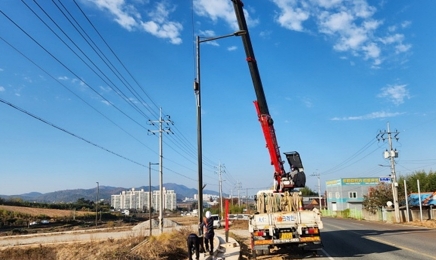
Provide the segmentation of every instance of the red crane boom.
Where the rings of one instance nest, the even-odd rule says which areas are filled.
[[[285,154],[291,168],[291,172],[287,173],[286,172],[283,165],[284,163],[281,158],[280,151],[275,132],[273,119],[271,118],[268,107],[254,53],[243,10],[243,3],[239,0],[232,0],[238,23],[239,29],[245,33],[240,35],[242,39],[246,55],[246,60],[248,64],[253,84],[257,99],[254,103],[264,136],[265,137],[266,145],[270,155],[271,163],[274,167],[275,190],[281,192],[285,190],[291,190],[298,187],[304,187],[306,181],[303,166],[298,152],[290,152]]]

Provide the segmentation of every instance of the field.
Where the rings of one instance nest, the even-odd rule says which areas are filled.
[[[77,216],[82,216],[88,214],[95,214],[95,212],[81,211],[76,211],[75,213],[71,210],[46,209],[42,208],[34,208],[28,207],[14,206],[0,205],[0,210],[5,210],[15,212],[32,215],[33,216],[45,215],[51,217],[66,217],[71,216],[74,214]]]

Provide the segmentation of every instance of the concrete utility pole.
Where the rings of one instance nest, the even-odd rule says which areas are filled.
[[[163,155],[162,134],[163,132],[168,133],[172,133],[171,129],[168,127],[163,128],[163,123],[167,124],[168,125],[174,125],[174,123],[170,120],[170,116],[165,116],[165,121],[162,117],[162,108],[160,108],[160,113],[159,120],[157,121],[148,120],[151,125],[156,125],[153,123],[158,123],[159,125],[159,129],[157,130],[148,130],[148,132],[154,134],[157,132],[159,133],[159,164],[160,168],[159,172],[161,173],[159,175],[160,189],[159,222],[160,232],[162,235],[163,231],[163,212],[164,208],[163,203],[164,205],[163,183]]]
[[[220,162],[218,167],[219,183],[219,187],[220,205],[220,215],[223,219],[224,216],[223,211],[223,203],[222,186],[222,172],[226,170],[224,169],[223,171],[224,166]]]
[[[148,202],[149,206],[149,234],[151,237],[152,233],[152,197],[151,180],[151,166],[153,165],[157,165],[160,163],[153,163],[149,162],[149,198]]]
[[[240,189],[242,188],[241,183],[242,182],[238,182],[237,184],[238,196],[238,207],[240,208],[241,207],[240,198]]]
[[[96,204],[96,215],[95,224],[97,227],[98,223],[98,208],[99,192],[99,182],[95,182],[97,183],[97,189]]]
[[[393,139],[394,137],[398,142],[399,138],[398,137],[399,133],[398,131],[392,132],[390,130],[390,126],[388,121],[387,126],[387,130],[386,130],[382,132],[382,131],[377,135],[377,139],[380,140],[380,139],[384,141],[386,140],[385,135],[387,135],[389,150],[384,151],[384,158],[390,160],[390,164],[392,181],[392,188],[394,204],[395,216],[396,222],[399,223],[400,221],[400,217],[398,199],[398,185],[396,176],[395,165],[395,158],[398,158],[398,151],[393,149],[392,146],[392,135],[394,135]]]
[[[316,176],[318,179],[318,188],[319,204],[319,208],[321,211],[322,207],[322,202],[321,189],[320,178],[320,174],[318,173],[314,173],[310,176]]]

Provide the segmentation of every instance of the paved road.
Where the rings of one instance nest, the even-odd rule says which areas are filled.
[[[436,229],[431,229],[402,225],[372,222],[330,218],[323,218],[324,228],[321,235],[324,247],[321,251],[324,256],[333,259],[353,259],[357,258],[362,259],[380,260],[399,259],[436,259]]]

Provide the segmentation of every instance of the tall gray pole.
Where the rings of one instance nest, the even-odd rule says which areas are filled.
[[[202,135],[201,112],[201,96],[200,65],[200,36],[196,36],[196,63],[197,61],[196,70],[196,80],[194,85],[194,89],[196,96],[197,100],[197,134],[198,166],[198,211],[199,223],[202,223],[203,201],[203,185],[202,162]]]
[[[149,236],[153,235],[152,234],[152,221],[151,204],[151,198],[152,194],[151,187],[151,162],[149,162],[149,204],[148,202],[149,206]]]
[[[203,222],[202,221],[203,207],[203,181],[202,158],[202,134],[201,111],[201,95],[200,62],[200,43],[211,41],[234,36],[240,36],[248,32],[240,30],[231,34],[216,37],[212,37],[201,40],[200,36],[196,36],[196,78],[194,82],[194,91],[196,96],[197,108],[197,139],[198,163],[198,209],[199,223]]]
[[[153,163],[149,162],[149,204],[148,202],[149,206],[149,234],[151,237],[152,233],[152,198],[151,181],[151,165],[157,165],[160,163]]]
[[[391,164],[391,172],[393,180],[392,183],[392,189],[393,193],[394,205],[395,214],[396,222],[399,223],[400,221],[399,207],[398,198],[398,185],[396,176],[395,165],[395,159],[396,153],[397,152],[392,149],[392,141],[389,123],[387,123],[388,138],[390,150],[390,156],[389,156]]]
[[[406,217],[408,223],[410,220],[409,211],[408,198],[407,189],[406,180],[404,180],[404,186],[405,194],[406,210]]]
[[[321,191],[320,176],[318,173],[318,185],[319,201],[319,207],[321,208],[319,208],[321,211],[322,207],[322,202]]]
[[[163,153],[162,140],[162,108],[160,108],[160,112],[159,127],[160,131],[159,132],[159,164],[160,168],[159,172],[160,172],[159,176],[160,188],[160,203],[159,222],[160,232],[162,235],[163,231],[163,208],[164,210],[163,204],[164,200],[163,193],[163,158],[162,151]]]
[[[219,188],[220,204],[220,215],[222,219],[224,217],[223,208],[223,203],[222,186],[222,181],[221,162],[219,165],[219,172],[218,170],[219,176]]]
[[[169,116],[165,116],[169,119],[163,120],[162,115],[162,108],[160,108],[160,112],[159,119],[157,122],[159,123],[159,128],[157,131],[153,131],[149,130],[148,131],[154,134],[154,132],[159,132],[159,167],[160,165],[159,172],[159,186],[160,186],[159,190],[160,194],[159,204],[159,220],[160,232],[163,233],[163,216],[164,204],[163,183],[163,147],[162,134],[163,132],[172,133],[170,129],[169,128],[163,129],[162,123],[170,124],[169,123],[173,124],[173,123],[169,118]],[[149,120],[150,123],[153,124],[157,121],[153,121]]]
[[[321,189],[320,178],[320,174],[318,173],[314,173],[310,175],[312,176],[316,176],[318,179],[318,188],[319,204],[319,208],[321,211],[322,205]]]
[[[417,180],[418,196],[419,205],[420,213],[420,220],[422,223],[423,219],[422,204],[421,198],[420,185],[419,179]]]
[[[238,191],[238,206],[240,209],[241,205],[240,200],[240,196],[241,182],[238,182],[238,187],[237,185]]]
[[[99,192],[99,182],[95,182],[97,183],[97,189],[96,204],[96,215],[95,224],[97,227],[98,223],[98,208]]]

